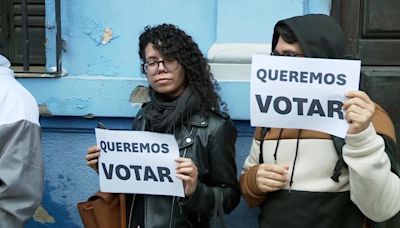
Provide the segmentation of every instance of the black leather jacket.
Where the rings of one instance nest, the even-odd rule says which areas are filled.
[[[180,151],[180,156],[190,158],[196,165],[198,169],[198,182],[196,190],[191,197],[187,198],[174,197],[170,196],[144,195],[144,224],[145,228],[188,227],[209,227],[209,220],[211,212],[215,205],[213,188],[219,189],[223,196],[223,205],[225,213],[231,212],[238,204],[240,200],[240,192],[237,177],[235,158],[235,144],[237,133],[235,126],[227,114],[221,113],[217,114],[213,113],[206,117],[196,114],[191,117],[191,123],[181,126],[176,129],[175,135]],[[132,218],[131,210],[135,203],[135,195],[129,195],[127,202],[127,211],[128,227]],[[139,111],[134,127],[137,129],[145,129],[145,122]]]

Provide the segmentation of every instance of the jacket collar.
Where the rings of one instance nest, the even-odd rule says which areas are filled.
[[[191,124],[192,126],[201,127],[207,127],[208,125],[208,119],[203,115],[199,115],[201,114],[198,113],[194,114],[191,118]]]
[[[208,121],[206,117],[197,113],[191,117],[191,119],[190,126],[182,126],[181,130],[180,130],[175,133],[175,137],[177,141],[180,150],[191,145],[194,143],[194,137],[193,139],[194,132],[190,132],[197,130],[194,128],[204,128],[208,126]]]

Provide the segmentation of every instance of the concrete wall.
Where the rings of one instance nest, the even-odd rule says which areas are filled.
[[[25,227],[82,227],[76,208],[76,203],[84,200],[98,189],[98,180],[96,174],[86,167],[84,157],[87,147],[95,143],[93,129],[98,121],[105,122],[109,128],[120,129],[129,129],[137,109],[129,101],[133,89],[139,85],[147,85],[146,79],[139,73],[139,60],[137,52],[138,37],[145,25],[153,25],[161,23],[174,23],[191,35],[198,44],[203,53],[210,58],[212,70],[221,87],[220,94],[227,103],[231,117],[235,120],[239,133],[237,144],[237,163],[239,172],[250,147],[253,128],[249,124],[249,100],[246,95],[249,91],[249,61],[253,52],[267,52],[272,34],[272,27],[277,20],[292,16],[310,13],[329,13],[330,0],[255,0],[251,1],[237,0],[194,0],[190,1],[176,0],[139,0],[133,1],[111,0],[70,0],[61,2],[63,50],[62,62],[66,75],[59,78],[51,78],[44,76],[18,79],[35,97],[40,105],[42,115],[41,122],[43,129],[43,151],[45,163],[45,190],[43,204]],[[47,49],[46,54],[48,70],[55,66],[55,34],[54,1],[46,0]],[[248,209],[242,201],[239,207],[226,218],[229,227],[256,227],[257,209]]]

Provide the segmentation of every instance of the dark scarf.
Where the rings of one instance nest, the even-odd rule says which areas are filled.
[[[147,130],[163,133],[173,133],[176,127],[182,125],[186,122],[189,122],[192,114],[200,110],[201,101],[198,95],[194,93],[192,89],[188,86],[181,95],[175,98],[170,97],[156,92],[152,89],[150,89],[150,93],[151,101],[143,109],[143,116],[147,122]]]

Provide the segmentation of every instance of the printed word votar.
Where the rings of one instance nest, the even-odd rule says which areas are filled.
[[[334,113],[336,113],[339,119],[343,119],[343,114],[342,109],[343,103],[340,101],[332,100],[328,100],[326,104],[322,105],[318,99],[310,99],[304,98],[294,97],[290,99],[283,96],[279,96],[275,98],[271,95],[267,95],[264,100],[261,95],[255,93],[256,100],[261,113],[267,113],[271,105],[272,108],[276,113],[284,115],[293,112],[291,111],[297,112],[297,115],[305,115],[310,116],[315,115],[331,117],[334,117]],[[307,110],[304,108],[308,106]]]
[[[116,177],[122,180],[129,180],[132,178],[137,181],[146,181],[163,182],[167,181],[172,183],[173,181],[170,175],[171,173],[170,169],[166,167],[155,167],[147,166],[133,165],[129,165],[117,164],[119,165],[100,163],[107,179],[113,179],[113,175],[115,174],[114,178]]]

